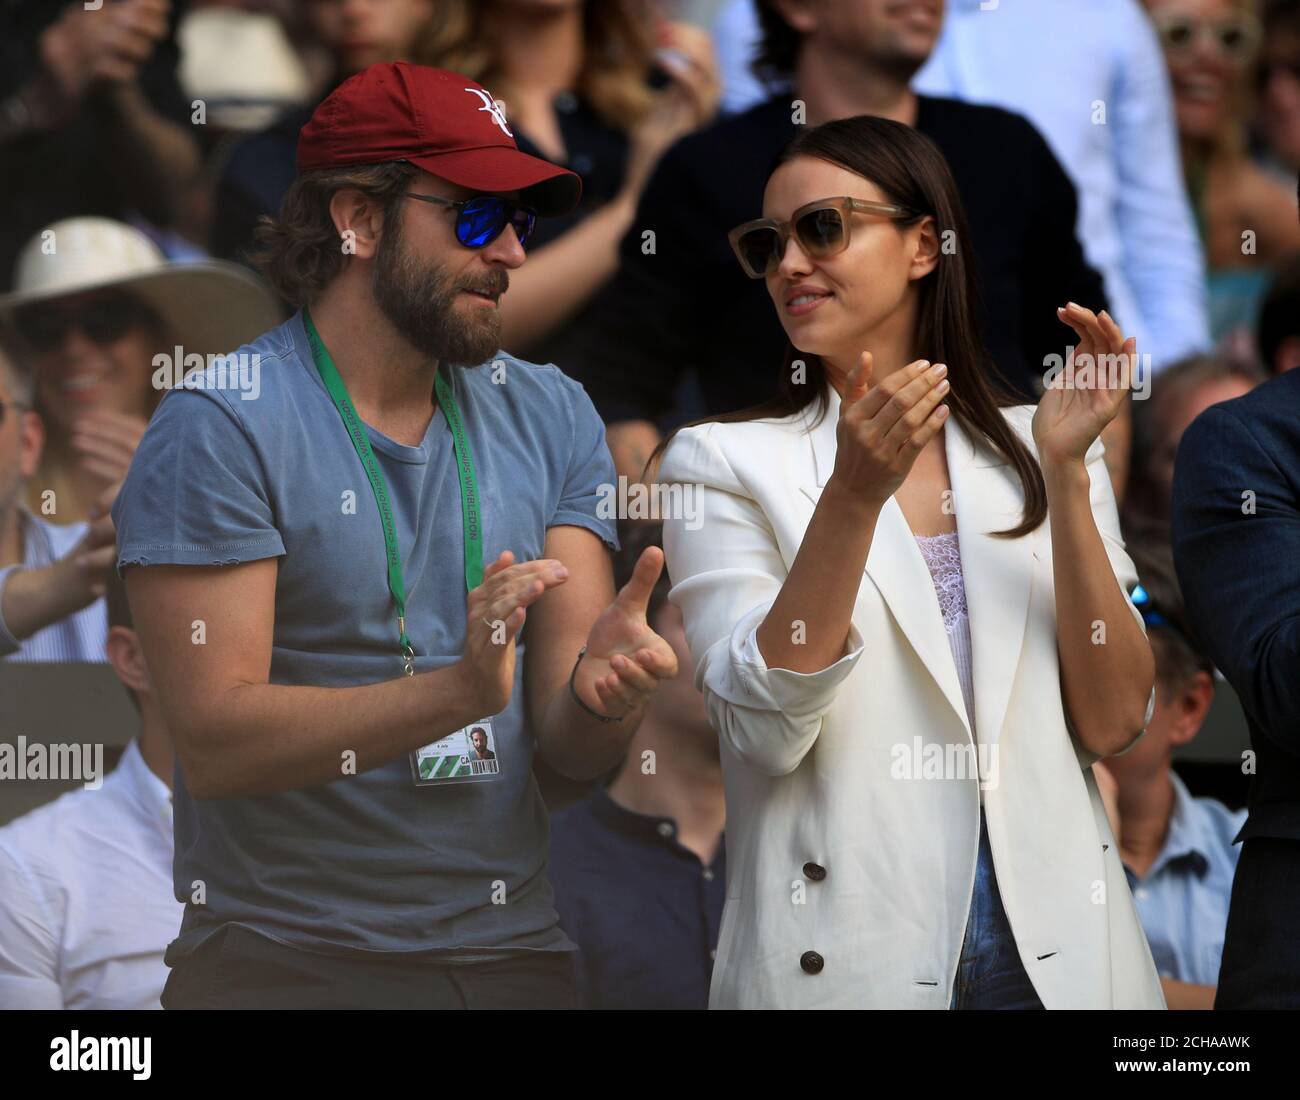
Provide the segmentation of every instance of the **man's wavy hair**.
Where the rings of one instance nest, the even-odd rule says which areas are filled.
[[[356,189],[379,203],[386,226],[395,215],[400,196],[408,189],[419,170],[403,160],[376,164],[312,170],[299,175],[285,194],[278,220],[263,215],[254,233],[255,244],[248,257],[285,301],[297,308],[310,304],[340,272],[346,258],[342,241],[330,215],[329,205],[336,192]]]

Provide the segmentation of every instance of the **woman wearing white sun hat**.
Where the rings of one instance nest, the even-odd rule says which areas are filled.
[[[263,282],[242,267],[222,261],[170,263],[147,236],[129,225],[106,218],[78,217],[54,223],[37,233],[21,250],[14,270],[14,292],[0,296],[0,314],[10,317],[24,345],[36,383],[36,405],[50,433],[42,463],[28,486],[28,507],[56,523],[80,522],[107,487],[121,480],[145,426],[164,391],[154,385],[157,355],[209,356],[232,351],[282,320],[279,303]],[[47,491],[54,490],[52,515]]]

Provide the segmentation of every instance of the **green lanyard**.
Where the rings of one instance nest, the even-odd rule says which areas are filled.
[[[406,675],[414,676],[414,652],[406,630],[405,613],[406,596],[400,551],[387,487],[369,442],[366,430],[348,396],[346,387],[309,314],[304,307],[303,318],[315,365],[344,425],[369,480],[381,518],[386,549],[388,586],[397,608],[400,649]],[[481,515],[471,448],[454,394],[444,378],[440,367],[435,379],[436,398],[452,431],[461,494],[464,540],[465,579],[467,591],[477,588],[483,580]]]

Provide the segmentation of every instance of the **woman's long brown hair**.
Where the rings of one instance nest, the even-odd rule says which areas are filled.
[[[1046,519],[1047,503],[1041,468],[999,409],[1022,402],[1001,377],[983,340],[978,311],[978,289],[967,251],[970,239],[958,191],[947,162],[932,141],[912,128],[885,118],[859,116],[830,122],[800,132],[778,156],[772,171],[796,157],[812,157],[829,162],[876,184],[890,201],[920,213],[900,224],[914,225],[928,215],[936,221],[936,232],[945,246],[935,269],[921,280],[917,330],[914,343],[917,353],[933,362],[948,364],[950,412],[973,438],[982,441],[1013,466],[1021,483],[1025,503],[1021,523],[996,535],[1013,539],[1034,531]],[[788,346],[775,397],[756,406],[731,413],[703,418],[683,427],[716,422],[736,422],[793,416],[818,403],[815,427],[827,413],[827,376],[820,358]],[[679,427],[658,445],[645,466],[647,472],[668,446]],[[804,382],[795,381],[794,360],[805,363]]]

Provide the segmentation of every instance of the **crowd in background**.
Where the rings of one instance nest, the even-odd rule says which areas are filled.
[[[1170,1007],[1211,1007],[1243,811],[1192,795],[1170,766],[1174,751],[1194,739],[1215,700],[1216,668],[1186,622],[1169,544],[1174,462],[1181,436],[1201,412],[1300,365],[1300,0],[1005,0],[992,12],[975,0],[947,0],[942,33],[893,19],[885,0],[841,0],[834,48],[801,46],[802,3],[741,0],[710,4],[600,0],[106,0],[101,9],[36,0],[0,0],[0,437],[0,660],[109,663],[132,695],[142,728],[103,790],[67,796],[0,830],[0,1007],[156,1006],[180,905],[171,894],[171,749],[114,562],[109,506],[159,400],[157,354],[231,352],[292,312],[256,273],[259,218],[276,215],[295,174],[298,132],[332,88],[374,62],[401,60],[463,73],[493,89],[520,147],[582,176],[582,202],[567,216],[541,221],[502,304],[503,348],[525,360],[553,363],[583,384],[603,419],[617,472],[636,482],[663,434],[692,417],[732,412],[772,396],[784,340],[761,285],[737,268],[726,231],[759,214],[771,160],[804,122],[865,113],[907,118],[945,153],[967,207],[988,342],[1010,388],[1035,401],[1048,363],[1072,343],[1054,308],[1067,300],[1109,310],[1149,363],[1149,387],[1107,434],[1107,454],[1158,668],[1157,708],[1138,749],[1096,767]],[[724,801],[718,752],[665,575],[651,600],[651,624],[678,652],[681,676],[657,695],[620,771],[586,790],[550,778],[553,881],[563,928],[580,946],[586,1002],[593,1007],[704,1007],[725,895]],[[623,525],[622,580],[658,528],[636,520]],[[103,941],[104,898],[124,895],[108,939]]]

